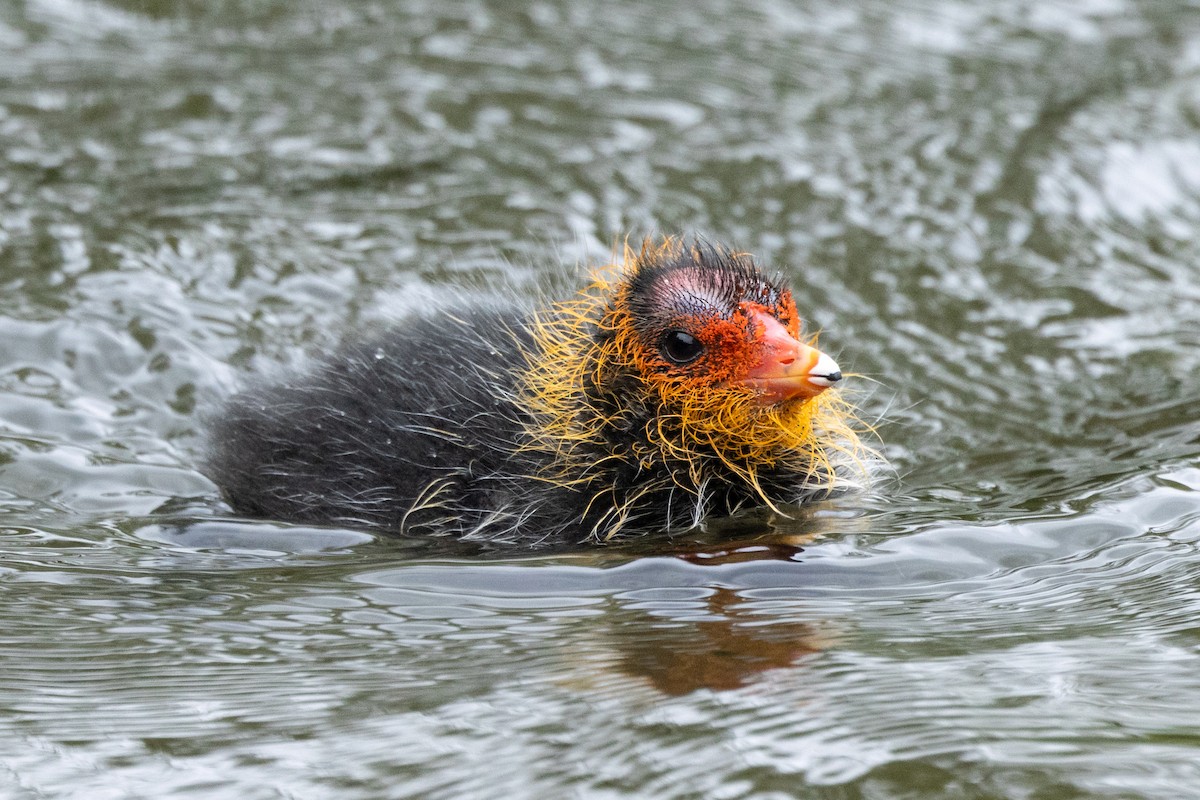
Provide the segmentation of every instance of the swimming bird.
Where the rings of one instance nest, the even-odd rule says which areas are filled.
[[[670,533],[753,506],[782,510],[826,497],[861,477],[864,451],[851,405],[834,386],[844,377],[837,363],[804,334],[791,291],[759,269],[751,255],[709,242],[669,238],[629,247],[575,296],[536,312],[470,307],[416,315],[385,334],[352,344],[288,381],[257,385],[230,399],[214,417],[206,468],[236,513],[287,521],[358,526],[528,545],[603,542],[633,535]]]

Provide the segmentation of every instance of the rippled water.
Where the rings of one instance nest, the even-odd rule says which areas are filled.
[[[0,796],[19,798],[618,798],[1188,798],[1200,787],[1200,28],[1200,5],[1183,2],[720,2],[348,3],[167,0],[6,0],[0,9]],[[713,531],[690,540],[546,556],[494,553],[233,519],[197,469],[205,409],[243,380],[437,299],[570,285],[578,262],[604,259],[619,236],[696,231],[750,250],[793,280],[799,305],[849,370],[896,473],[871,493],[825,504],[804,520]]]

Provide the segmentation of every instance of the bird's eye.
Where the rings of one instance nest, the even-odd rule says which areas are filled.
[[[700,341],[690,334],[681,330],[675,330],[667,333],[662,342],[661,351],[668,360],[676,364],[684,364],[694,361],[704,352],[704,346]]]

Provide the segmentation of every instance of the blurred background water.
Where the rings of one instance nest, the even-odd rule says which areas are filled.
[[[1200,790],[1200,4],[1151,0],[736,2],[173,0],[0,0],[0,785],[11,798],[1183,798]],[[799,306],[848,371],[896,473],[874,492],[823,504],[806,520],[570,554],[485,554],[368,534],[235,521],[199,472],[204,411],[241,381],[431,302],[569,284],[624,236],[694,232],[747,249],[793,281]]]

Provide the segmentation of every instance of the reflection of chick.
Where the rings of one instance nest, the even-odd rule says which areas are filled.
[[[713,246],[669,241],[626,254],[626,267],[618,277],[599,277],[577,297],[533,315],[478,310],[420,317],[373,342],[357,345],[321,362],[311,375],[280,385],[255,388],[231,400],[216,422],[208,467],[234,508],[242,513],[295,521],[374,525],[390,529],[527,543],[597,540],[698,524],[704,517],[756,505],[797,504],[825,496],[861,464],[850,409],[837,393],[824,391],[842,377],[836,362],[800,339],[800,320],[790,292],[760,273],[748,255]]]
[[[717,691],[734,689],[747,685],[769,670],[791,667],[806,657],[824,650],[837,641],[833,634],[809,623],[792,620],[763,625],[763,617],[748,610],[749,604],[733,590],[719,587],[705,602],[709,615],[699,620],[672,620],[667,624],[652,616],[636,621],[637,636],[622,637],[620,669],[627,674],[646,679],[661,692],[671,695],[683,695],[701,689]]]

